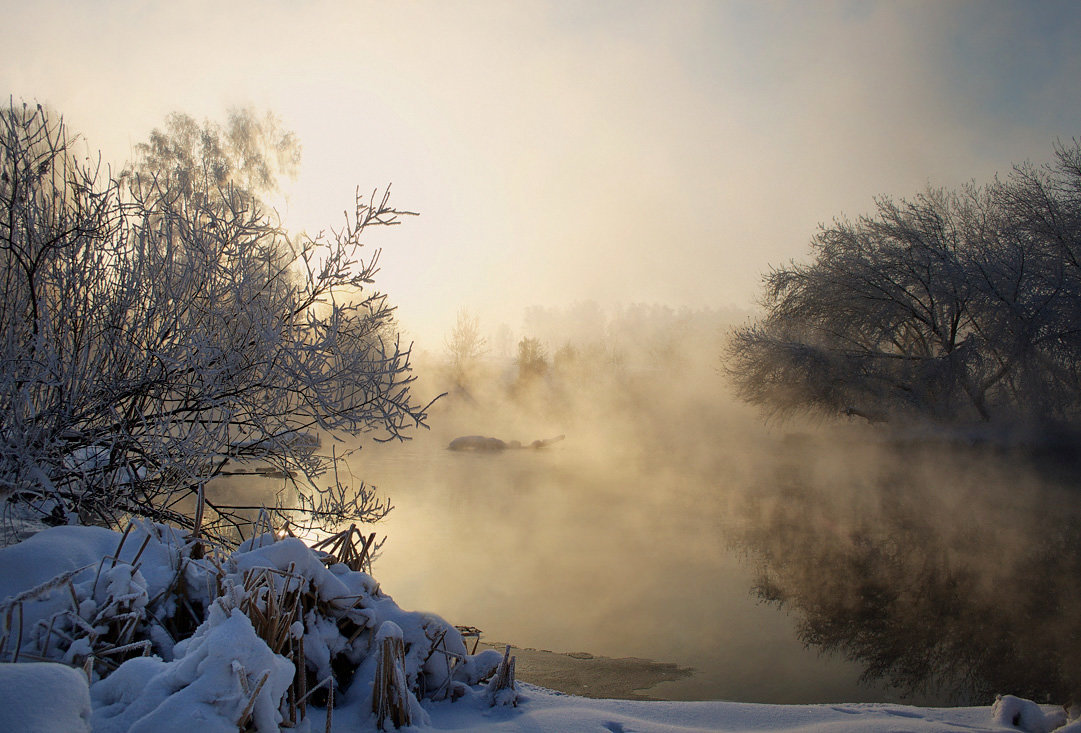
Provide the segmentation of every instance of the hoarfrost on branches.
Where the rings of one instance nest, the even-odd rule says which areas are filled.
[[[226,163],[240,155],[274,125],[237,112],[227,132],[208,125],[197,131],[216,153],[181,154],[190,127],[177,123],[139,148],[142,157],[118,178],[86,156],[61,121],[42,108],[13,103],[0,113],[0,477],[0,493],[57,524],[76,520],[119,526],[131,515],[165,521],[224,540],[244,522],[240,507],[223,507],[204,491],[208,481],[222,475],[250,474],[283,478],[288,489],[279,513],[303,524],[303,512],[318,524],[380,519],[391,507],[368,487],[347,487],[336,469],[342,456],[322,449],[322,436],[369,433],[377,440],[403,439],[407,430],[424,424],[427,410],[411,397],[410,350],[394,334],[393,307],[371,286],[378,269],[378,250],[363,258],[361,237],[371,228],[396,225],[406,213],[390,206],[388,192],[359,195],[341,227],[311,237],[286,233],[256,195],[275,180],[263,160],[258,169]],[[288,165],[297,146],[285,135],[271,138]]]
[[[1081,315],[1081,143],[1057,146],[1055,161],[1048,166],[1018,165],[1009,176],[982,187],[970,185],[958,191],[930,189],[908,200],[878,199],[876,214],[826,225],[812,240],[813,261],[777,267],[764,279],[764,318],[733,333],[727,366],[742,397],[779,417],[801,412],[857,416],[873,422],[913,418],[947,423],[986,422],[1031,425],[1045,430],[1048,423],[1076,427],[1081,419],[1081,335],[1076,326]]]

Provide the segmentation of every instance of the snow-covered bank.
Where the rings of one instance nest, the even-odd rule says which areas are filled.
[[[1066,717],[1055,708],[1007,697],[1000,706],[959,708],[921,708],[885,704],[773,705],[742,703],[599,700],[565,695],[520,682],[518,706],[491,708],[477,698],[426,705],[427,723],[408,728],[412,730],[477,731],[536,731],[613,733],[617,732],[688,733],[694,731],[824,733],[844,732],[893,733],[900,731],[1012,731],[1078,733],[1081,729],[1077,722],[1063,726]],[[34,663],[30,664],[0,664],[0,728],[6,731],[46,732],[115,730],[107,725],[91,724],[86,681],[77,671],[63,665]],[[206,725],[205,711],[196,705],[168,709],[169,718],[157,720],[154,725],[139,723],[123,730],[188,731],[193,724]],[[331,730],[347,733],[376,730],[372,721],[345,715],[347,711],[335,710]],[[307,726],[312,731],[325,730],[325,711],[315,711]]]
[[[460,632],[435,615],[405,612],[367,575],[294,539],[263,535],[229,555],[200,557],[186,537],[164,526],[143,524],[124,535],[94,527],[56,527],[0,551],[0,731],[192,731],[277,730],[283,727],[322,732],[330,710],[332,730],[348,732],[392,728],[395,720],[419,730],[568,731],[825,731],[1066,730],[1062,711],[1007,697],[987,707],[939,709],[867,704],[790,706],[713,702],[696,703],[584,699],[513,681],[513,670],[495,650],[468,655]]]
[[[804,733],[930,731],[983,731],[1006,730],[1078,732],[1081,727],[1057,728],[1066,721],[1061,710],[1008,697],[999,706],[960,708],[923,708],[884,704],[776,705],[747,703],[599,700],[563,695],[523,683],[518,708],[493,711],[471,710],[464,706],[440,706],[431,713],[432,729],[447,730],[598,732],[687,733],[691,731],[721,731],[734,733],[752,731],[783,731]],[[1017,726],[1013,725],[1013,716],[1019,709],[1027,713]]]

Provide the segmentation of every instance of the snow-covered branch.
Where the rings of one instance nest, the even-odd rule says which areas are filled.
[[[390,506],[367,489],[337,489],[354,498],[328,502],[321,478],[333,470],[338,459],[321,451],[318,435],[367,433],[380,440],[403,439],[409,429],[425,425],[426,407],[412,400],[410,350],[394,334],[393,307],[371,287],[378,269],[378,251],[362,257],[363,238],[372,227],[394,225],[407,213],[390,206],[389,191],[357,197],[355,211],[342,229],[313,237],[291,237],[267,213],[245,178],[169,148],[168,134],[157,132],[139,160],[117,180],[85,166],[60,122],[43,109],[12,105],[0,114],[0,258],[3,262],[0,325],[0,493],[27,502],[55,518],[114,523],[133,513],[188,524],[184,502],[227,466],[238,463],[291,478],[294,496],[284,503],[328,523],[381,517]]]

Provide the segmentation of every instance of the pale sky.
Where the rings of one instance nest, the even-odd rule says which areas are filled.
[[[911,195],[926,186],[981,182],[1023,160],[1049,161],[1053,142],[1081,136],[1081,2],[694,2],[690,0],[523,2],[251,0],[0,2],[6,37],[0,48],[0,91],[49,104],[117,165],[172,110],[221,120],[230,105],[272,109],[302,139],[302,174],[291,188],[286,221],[295,228],[337,225],[357,186],[366,191],[393,182],[394,203],[422,215],[368,241],[384,249],[379,285],[399,307],[402,325],[425,348],[438,349],[461,307],[475,311],[488,331],[505,322],[518,329],[524,307],[593,300],[605,307],[638,302],[700,307],[750,306],[767,267],[804,257],[818,223],[871,211],[875,194]]]

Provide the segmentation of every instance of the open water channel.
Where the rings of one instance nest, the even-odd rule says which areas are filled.
[[[650,697],[774,702],[905,701],[920,704],[988,703],[987,695],[1005,691],[1063,702],[1081,688],[1075,662],[1081,654],[1081,515],[1073,489],[1076,467],[1062,457],[925,443],[881,445],[850,431],[839,440],[762,433],[749,442],[600,443],[568,437],[546,449],[464,454],[446,450],[446,434],[422,433],[415,441],[365,448],[353,463],[358,475],[389,493],[396,508],[378,530],[388,538],[373,572],[399,605],[483,629],[485,638],[546,650],[653,659],[695,669],[692,675],[649,688]]]

